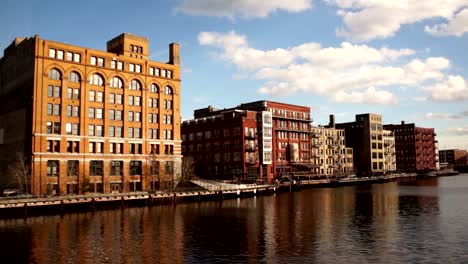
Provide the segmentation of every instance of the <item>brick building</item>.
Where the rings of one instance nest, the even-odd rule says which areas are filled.
[[[439,158],[440,164],[445,166],[448,165],[463,166],[467,166],[468,164],[468,153],[466,150],[454,149],[448,149],[446,150],[440,150],[439,153]]]
[[[345,130],[345,138],[346,146],[353,149],[353,159],[356,172],[359,176],[371,176],[377,174],[382,174],[386,172],[384,150],[383,130],[382,121],[382,115],[368,113],[366,114],[362,114],[356,115],[356,118],[354,122],[342,123],[335,124],[336,128]]]
[[[178,178],[181,160],[180,135],[180,86],[179,45],[172,42],[169,47],[169,62],[163,63],[149,60],[149,44],[147,38],[124,33],[107,42],[107,51],[86,48],[42,39],[37,35],[30,38],[17,38],[5,50],[0,62],[0,97],[3,103],[0,107],[0,175],[11,175],[7,165],[16,162],[13,153],[21,153],[31,169],[29,184],[33,194],[101,192],[151,190],[164,185],[170,185]],[[15,179],[3,177],[4,185]]]
[[[310,108],[301,106],[269,101],[257,101],[255,102],[247,103],[228,109],[217,109],[210,107],[194,110],[194,119],[183,123],[182,132],[187,138],[187,134],[193,133],[206,132],[205,125],[189,127],[192,123],[200,124],[200,119],[214,119],[216,124],[217,130],[228,129],[232,131],[236,126],[243,133],[237,138],[229,140],[242,140],[241,160],[235,164],[222,165],[229,168],[220,170],[227,173],[217,177],[235,179],[241,174],[247,180],[258,180],[270,182],[277,176],[288,175],[298,175],[311,172],[313,167],[311,160],[311,151]],[[221,117],[228,118],[224,115],[241,115],[245,115],[242,121],[225,122]],[[257,121],[255,127],[250,125],[253,121],[247,121],[253,118]],[[214,163],[214,156],[217,152],[212,150],[210,156]],[[238,152],[237,148],[227,151],[233,153]],[[190,149],[185,148],[184,154],[189,153]],[[226,152],[218,152],[222,156],[230,154],[222,154]],[[250,161],[257,157],[255,163]],[[214,128],[209,128],[213,134]],[[233,173],[233,165],[235,171],[239,173]],[[184,141],[184,145],[189,144]]]
[[[384,129],[392,131],[395,133],[395,142],[396,158],[397,170],[413,172],[431,170],[436,170],[436,142],[435,137],[436,135],[433,128],[428,128],[416,127],[414,123],[406,124],[402,120],[401,124],[389,124],[384,126]]]

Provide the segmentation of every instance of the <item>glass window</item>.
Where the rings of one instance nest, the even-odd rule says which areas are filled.
[[[54,49],[49,49],[49,57],[54,58],[56,57],[56,50]]]
[[[80,90],[78,89],[74,89],[74,94],[73,99],[75,100],[79,100],[80,98],[79,94],[80,96]]]
[[[135,64],[130,63],[129,66],[129,70],[130,72],[134,72],[135,70]]]
[[[122,111],[120,110],[116,110],[116,116],[115,120],[121,121],[122,119]]]
[[[128,121],[133,121],[134,119],[134,114],[133,116],[134,112],[130,111],[128,113]]]
[[[60,80],[61,78],[61,74],[58,70],[54,68],[55,69],[51,69],[49,72],[49,79],[56,80]]]
[[[81,60],[81,55],[77,53],[75,53],[74,56],[74,62],[75,62],[79,63]]]
[[[73,60],[73,53],[71,52],[67,52],[66,55],[66,60],[71,61]]]
[[[89,91],[89,101],[94,102],[95,100],[95,96],[96,92],[94,91]]]
[[[117,64],[117,69],[122,70],[123,70],[123,62],[118,61]]]
[[[99,108],[97,108],[96,111],[96,118],[98,119],[102,119],[103,117],[103,109]]]
[[[158,86],[155,84],[151,84],[150,87],[150,92],[154,93],[158,93]]]
[[[61,87],[59,86],[55,86],[54,89],[54,97],[59,98],[61,94]]]
[[[72,116],[72,106],[71,105],[67,105],[66,108],[66,114],[68,117]]]
[[[130,89],[131,90],[141,90],[141,85],[139,81],[137,80],[131,80]]]
[[[95,116],[95,108],[89,108],[89,118],[94,118]]]
[[[74,124],[72,125],[73,129],[73,135],[79,135],[79,124]]]
[[[128,129],[128,135],[126,135],[130,138],[133,138],[133,128],[131,127],[129,128]]]
[[[48,160],[47,163],[47,176],[52,177],[57,177],[59,174],[59,161],[57,160]]]
[[[109,109],[109,118],[110,120],[114,120],[115,118],[115,110],[111,109],[110,111]]]
[[[109,103],[114,104],[115,102],[115,94],[114,93],[110,93],[109,96]]]
[[[97,92],[97,100],[95,101],[99,102],[103,102],[103,92]]]
[[[88,132],[89,136],[94,136],[95,135],[94,130],[95,127],[92,123],[90,126],[89,124]]]
[[[52,85],[49,85],[48,88],[48,94],[47,92],[48,96],[49,97],[53,97],[53,89],[54,89]]]
[[[165,94],[168,95],[172,95],[173,93],[172,88],[170,86],[166,86],[165,89]]]
[[[136,65],[135,68],[136,66],[135,70],[136,72],[141,73],[141,65]]]
[[[57,58],[63,60],[64,58],[64,51],[62,50],[58,50],[57,53]]]
[[[73,89],[72,88],[68,88],[67,91],[67,99],[72,99],[73,95]]]
[[[70,73],[69,80],[70,82],[74,82],[76,83],[80,82],[80,77],[78,73],[73,71],[73,72]]]
[[[103,136],[103,126],[101,125],[96,125],[96,136]]]
[[[93,56],[90,58],[90,64],[92,65],[96,65],[97,63],[97,58]]]
[[[103,67],[104,65],[104,58],[98,58],[97,61],[97,65]]]
[[[141,97],[139,96],[135,96],[134,105],[136,106],[140,106],[141,104]]]
[[[102,86],[104,85],[104,80],[102,76],[98,74],[93,74],[90,78],[89,83],[93,85]]]
[[[117,94],[116,97],[116,103],[118,104],[122,104],[123,100],[123,95],[121,94]]]
[[[55,104],[54,107],[54,115],[60,115],[60,104]]]
[[[118,77],[113,77],[111,80],[110,86],[114,88],[123,88],[123,81]]]
[[[48,115],[52,115],[53,113],[53,104],[49,103],[48,105],[47,103],[47,113]]]
[[[79,113],[79,106],[73,106],[73,116],[75,117],[79,117],[80,116]]]
[[[132,106],[133,104],[134,106],[134,97],[130,95],[129,97],[128,95],[128,105]]]
[[[115,137],[115,127],[113,126],[109,126],[109,137]]]

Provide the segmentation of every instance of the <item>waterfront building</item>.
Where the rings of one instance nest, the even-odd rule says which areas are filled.
[[[384,157],[385,155],[384,164],[384,170],[388,172],[391,172],[396,171],[396,158],[395,141],[395,137],[393,132],[389,130],[383,130],[384,151]]]
[[[33,194],[63,194],[93,192],[108,192],[152,190],[162,186],[172,186],[180,176],[181,151],[180,128],[180,66],[179,45],[175,43],[169,45],[169,62],[158,62],[149,60],[149,42],[147,38],[125,33],[107,42],[107,51],[92,49],[43,39],[38,36],[27,38],[17,38],[5,50],[0,62],[0,97],[3,103],[0,107],[0,171],[2,176],[12,175],[11,164],[19,162],[14,153],[19,153],[24,159],[24,165],[30,169],[30,178],[25,178]],[[3,177],[3,184],[16,178]]]
[[[383,127],[382,124],[382,116],[377,114],[368,113],[356,115],[355,121],[346,123],[338,123],[334,126],[339,129],[344,129],[345,133],[345,146],[353,149],[353,160],[356,173],[361,176],[370,176],[386,172],[384,152]]]
[[[345,175],[353,172],[352,148],[346,148],[345,141],[345,133],[344,129],[337,129],[335,126],[335,119],[334,115],[330,115],[330,122],[328,126],[311,127],[312,133],[311,145],[312,147],[312,161],[315,166],[313,170],[314,174],[328,177],[333,176]]]
[[[448,149],[444,150],[440,150],[439,153],[439,160],[441,165],[445,166],[449,165],[460,166],[467,166],[468,164],[468,151],[459,149]]]
[[[413,172],[429,170],[436,170],[436,142],[435,137],[436,135],[433,128],[428,128],[416,127],[415,123],[406,124],[403,120],[400,124],[392,124],[384,125],[384,129],[393,131],[395,135],[395,140],[396,160],[397,170]]]
[[[199,143],[201,149],[206,142],[191,142],[188,137],[192,134],[203,133],[221,133],[218,138],[209,139],[212,147],[216,142],[228,145],[223,151],[212,148],[208,150],[204,149],[204,155],[208,155],[209,159],[204,159],[201,167],[206,166],[211,167],[208,177],[226,179],[271,182],[277,176],[310,175],[313,168],[311,160],[311,151],[310,108],[308,107],[262,100],[243,104],[229,109],[218,109],[210,107],[194,110],[194,120],[183,121],[182,132],[184,139],[183,144],[185,148],[183,155],[190,153],[190,144],[195,148]],[[202,125],[209,120],[215,124],[209,125]],[[239,131],[236,137],[231,136],[235,130]],[[240,147],[234,144],[240,139]],[[219,165],[208,166],[208,164],[218,163]],[[223,121],[232,117],[233,121]],[[232,160],[236,154],[236,161]]]

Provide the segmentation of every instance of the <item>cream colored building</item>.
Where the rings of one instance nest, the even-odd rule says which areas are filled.
[[[395,136],[393,132],[389,130],[383,130],[382,133],[383,133],[384,149],[384,171],[387,172],[391,172],[396,171],[396,161],[395,140]]]
[[[331,127],[312,127],[312,137],[311,141],[312,151],[312,161],[315,166],[314,170],[314,174],[330,177],[331,176],[337,176],[349,174],[353,171],[352,149],[345,147],[345,133],[343,129],[338,129]]]

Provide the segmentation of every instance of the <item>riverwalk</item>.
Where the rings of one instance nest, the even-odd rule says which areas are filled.
[[[257,196],[258,195],[269,195],[277,192],[298,190],[303,188],[322,187],[332,187],[350,185],[379,183],[416,177],[416,174],[392,174],[383,176],[369,177],[359,177],[315,179],[303,178],[291,181],[276,182],[275,184],[232,184],[209,180],[192,180],[191,182],[195,187],[177,189],[168,191],[144,192],[117,193],[103,194],[94,193],[83,195],[74,195],[39,197],[28,196],[14,197],[4,197],[0,198],[0,216],[9,216],[8,212],[14,212],[22,214],[35,213],[40,213],[50,211],[85,210],[108,207],[159,204],[174,204],[184,202],[189,202],[217,200]]]

